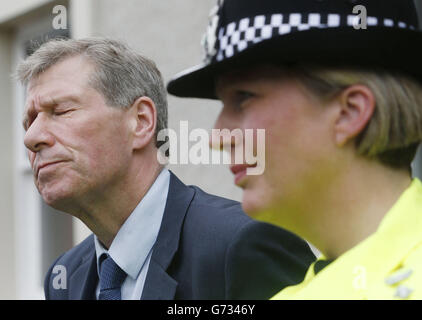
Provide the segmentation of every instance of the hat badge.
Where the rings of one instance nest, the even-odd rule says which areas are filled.
[[[205,63],[209,63],[214,56],[216,55],[217,51],[215,47],[217,40],[217,29],[219,21],[219,16],[218,14],[220,9],[223,4],[224,0],[217,0],[216,4],[211,10],[209,16],[209,21],[207,29],[203,37],[201,42],[203,49],[204,53],[203,60]]]

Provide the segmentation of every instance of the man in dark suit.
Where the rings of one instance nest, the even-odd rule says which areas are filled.
[[[284,230],[265,224],[256,222],[244,215],[238,203],[207,194],[198,188],[186,186],[161,164],[157,155],[160,145],[156,134],[167,126],[167,111],[166,92],[159,72],[152,61],[141,56],[119,42],[101,37],[77,40],[56,40],[46,43],[19,65],[17,73],[19,80],[28,85],[26,109],[24,118],[25,138],[36,186],[46,203],[83,221],[94,233],[77,246],[65,253],[52,264],[45,279],[45,294],[47,299],[97,299],[101,300],[142,299],[267,299],[284,287],[301,281],[314,256],[305,242]]]

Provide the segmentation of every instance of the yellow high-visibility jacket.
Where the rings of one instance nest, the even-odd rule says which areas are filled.
[[[314,262],[310,267],[303,282],[297,285],[285,288],[271,299],[413,299],[422,299],[422,184],[420,180],[415,179],[385,216],[378,227],[376,232],[353,248],[346,252],[318,273],[314,273]],[[322,256],[319,260],[326,259]]]

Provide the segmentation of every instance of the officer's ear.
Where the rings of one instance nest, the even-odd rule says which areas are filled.
[[[340,147],[345,145],[348,142],[360,134],[366,127],[374,112],[376,103],[375,98],[371,90],[367,87],[363,85],[352,85],[343,91],[337,96],[336,101],[337,110],[334,128],[335,130],[335,144]]]
[[[130,128],[133,139],[133,149],[141,149],[145,147],[155,140],[155,134],[157,118],[157,114],[156,107],[154,103],[149,97],[144,96],[138,98],[131,107],[131,128]]]

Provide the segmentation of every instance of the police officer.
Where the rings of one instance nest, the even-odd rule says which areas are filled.
[[[176,96],[218,99],[224,104],[214,128],[266,129],[265,171],[260,175],[248,175],[246,170],[257,163],[232,164],[235,183],[243,189],[242,208],[251,216],[289,229],[312,243],[321,251],[322,255],[310,268],[303,283],[282,290],[273,299],[422,299],[422,182],[411,177],[410,164],[422,139],[422,34],[418,29],[418,20],[413,0],[358,1],[332,0],[227,0],[219,1],[211,16],[209,26],[203,41],[205,56],[203,64],[179,74],[168,84],[168,91]],[[246,140],[227,139],[219,147],[232,151]]]

